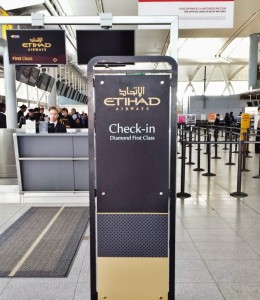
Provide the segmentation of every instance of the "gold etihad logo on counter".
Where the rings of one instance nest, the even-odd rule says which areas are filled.
[[[145,97],[145,87],[143,86],[137,86],[139,87],[134,87],[132,88],[126,87],[126,89],[119,89],[119,96],[117,97],[109,97],[104,100],[104,105],[114,107],[116,111],[129,111],[148,110],[152,107],[160,105],[161,101],[160,98],[154,97]]]
[[[45,51],[49,48],[51,48],[52,44],[48,42],[44,42],[44,41],[43,37],[34,37],[30,39],[29,38],[29,42],[26,42],[22,43],[22,47],[27,49],[29,51],[41,52]]]

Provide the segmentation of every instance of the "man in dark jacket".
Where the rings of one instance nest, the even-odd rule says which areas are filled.
[[[66,127],[65,125],[60,123],[58,120],[59,115],[58,111],[56,107],[50,107],[49,110],[49,126],[48,131],[54,133],[65,133],[67,132]]]
[[[6,107],[4,103],[0,103],[0,128],[5,128],[7,127],[6,122],[6,115],[4,114],[6,110]]]
[[[20,124],[22,118],[24,118],[24,113],[26,112],[27,108],[27,106],[26,105],[22,105],[21,104],[20,109],[17,114],[17,123]]]

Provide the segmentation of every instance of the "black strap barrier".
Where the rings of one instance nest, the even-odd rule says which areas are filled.
[[[181,192],[177,193],[177,197],[180,198],[186,198],[191,197],[191,194],[187,193],[184,191],[185,187],[185,163],[186,147],[186,142],[184,139],[182,142],[182,154],[181,173]]]
[[[216,176],[216,174],[212,173],[211,172],[211,162],[210,157],[211,159],[210,155],[211,157],[211,142],[210,144],[211,140],[211,136],[212,135],[208,134],[207,152],[208,156],[208,172],[201,175],[205,176],[209,176],[208,177],[212,176]]]
[[[242,143],[243,145],[242,141],[239,141],[239,146],[238,161],[237,178],[237,191],[229,194],[232,196],[237,197],[245,197],[249,195],[241,191],[241,175],[242,167],[241,169],[242,159]]]

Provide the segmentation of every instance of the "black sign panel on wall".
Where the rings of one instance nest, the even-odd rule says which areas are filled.
[[[65,32],[64,30],[7,30],[7,39],[9,56],[9,60],[10,64],[33,65],[38,64],[53,65],[62,64],[66,64]]]
[[[95,87],[97,100],[96,111],[97,153],[97,180],[98,212],[168,212],[168,201],[169,151],[169,76],[165,75],[157,76],[133,76],[96,76]]]

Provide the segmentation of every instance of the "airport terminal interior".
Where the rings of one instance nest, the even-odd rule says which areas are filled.
[[[5,103],[5,110],[7,128],[0,128],[0,300],[154,300],[158,299],[179,300],[260,300],[260,151],[258,147],[259,126],[255,127],[256,115],[260,113],[259,32],[260,0],[200,1],[200,11],[211,5],[226,6],[226,16],[216,29],[211,23],[202,27],[197,26],[195,17],[187,27],[181,16],[176,45],[171,42],[173,28],[165,21],[166,28],[142,28],[138,21],[127,17],[140,15],[141,5],[157,1],[131,0],[19,0],[13,1],[1,0],[0,5],[0,104]],[[103,125],[98,124],[98,113],[104,113],[97,104],[95,125],[89,80],[90,74],[85,61],[85,45],[99,36],[92,36],[83,44],[79,34],[89,31],[112,31],[113,29],[128,30],[126,51],[130,49],[136,57],[157,57],[174,56],[179,70],[171,73],[165,65],[154,62],[149,64],[150,72],[134,68],[139,64],[124,63],[120,65],[101,64],[95,68],[97,74],[103,76],[99,82],[103,85],[111,74],[117,76],[126,72],[134,83],[137,76],[144,85],[119,91],[119,95],[140,95],[140,99],[135,101],[135,106],[149,106],[147,117],[155,117],[150,113],[160,102],[159,98],[145,98],[145,78],[160,76],[160,86],[164,85],[166,76],[171,76],[169,101],[174,101],[166,111],[167,116],[164,120],[156,116],[157,124],[166,124],[175,140],[169,139],[169,133],[160,132],[170,140],[173,151],[170,159],[168,143],[165,156],[155,155],[156,163],[151,161],[147,169],[140,159],[139,173],[132,177],[147,176],[164,183],[169,191],[169,186],[176,188],[168,197],[164,191],[159,193],[160,197],[171,201],[171,223],[168,218],[168,211],[147,209],[144,213],[140,207],[133,213],[135,219],[143,215],[166,217],[165,233],[160,222],[151,233],[149,253],[156,253],[156,258],[168,260],[167,253],[171,253],[171,278],[167,266],[153,270],[154,258],[151,254],[137,255],[138,260],[145,258],[151,265],[144,264],[152,273],[151,279],[145,269],[133,276],[129,270],[122,268],[115,280],[100,273],[109,274],[109,262],[104,268],[101,252],[115,253],[120,258],[136,263],[132,242],[142,254],[142,246],[138,245],[141,235],[136,232],[132,241],[120,234],[126,244],[103,240],[113,229],[113,219],[104,224],[100,220],[111,212],[100,198],[107,197],[106,191],[90,189],[96,184],[93,173],[112,183],[111,173],[94,161],[94,124],[97,130],[97,161],[101,161],[100,152],[113,162],[114,156],[105,154],[109,146],[98,138]],[[18,64],[7,60],[6,54],[12,42],[6,42],[6,29],[19,31],[8,33],[11,38],[24,29],[64,31],[66,48],[62,63]],[[138,133],[145,134],[142,141],[148,158],[150,153],[147,147],[160,136],[147,120],[143,129],[136,120],[134,126],[120,127],[123,118],[109,126],[111,144],[127,144],[127,133],[132,143]],[[67,108],[72,120],[65,124],[67,133],[53,133],[55,126],[48,125],[50,114],[49,107]],[[44,113],[37,126],[32,122],[25,123],[17,119],[17,112],[25,106],[24,115],[37,108],[42,108]],[[127,170],[119,165],[117,178],[132,179],[131,164]],[[83,18],[76,21],[75,16],[96,17],[100,15],[100,24],[84,24]],[[93,264],[93,237],[96,233],[98,249],[97,260]],[[119,98],[105,98],[108,108],[119,106]],[[137,156],[144,157],[139,148],[133,148],[135,152],[129,152],[129,158],[138,161]],[[165,169],[153,175],[148,173],[170,165],[166,173],[171,171],[171,178],[163,178]],[[225,114],[232,111],[235,119],[230,123],[225,122]],[[116,26],[112,25],[112,16],[125,16]],[[120,112],[114,112],[104,117],[104,125],[109,121]],[[74,118],[73,108],[81,114],[79,127]],[[112,187],[115,197],[120,200],[120,188]],[[93,212],[98,225],[91,233],[90,226],[93,222]],[[196,1],[164,1],[185,5]],[[13,24],[4,24],[2,19],[13,17]],[[168,20],[169,13],[161,13],[159,20]],[[160,255],[166,237],[166,256]],[[147,195],[154,188],[145,181]],[[120,210],[111,213],[121,222]],[[123,211],[124,216],[132,216],[132,209]],[[170,114],[173,121],[172,126],[165,121]],[[93,291],[93,281],[97,286],[98,298]],[[127,106],[131,107],[130,98],[123,98]],[[24,79],[24,65],[30,75]],[[153,18],[148,25],[158,26]],[[141,279],[137,287],[131,284]],[[192,4],[189,11],[198,9]],[[117,254],[121,251],[126,251],[122,257]],[[119,141],[112,141],[120,133]],[[93,84],[98,93],[104,93]],[[85,114],[89,125],[83,122]],[[115,262],[111,269],[119,267]],[[145,273],[149,279],[141,278]],[[57,18],[52,24],[51,17]]]

